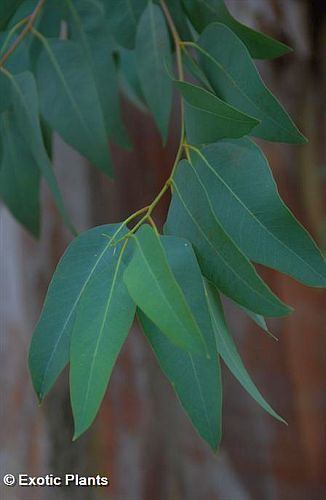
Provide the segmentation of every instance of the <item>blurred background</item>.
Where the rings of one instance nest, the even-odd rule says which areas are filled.
[[[37,402],[27,370],[27,353],[32,333],[52,274],[59,259],[70,240],[45,186],[43,192],[43,227],[40,241],[35,241],[13,220],[4,207],[0,207],[1,239],[1,345],[0,373],[1,385],[1,473],[58,474],[109,475],[111,488],[25,488],[1,488],[1,498],[11,500],[65,499],[162,500],[319,500],[326,498],[326,387],[325,296],[321,290],[304,287],[289,278],[265,269],[259,269],[274,291],[296,311],[287,319],[269,322],[270,330],[279,337],[279,342],[272,341],[246,317],[225,304],[231,329],[249,372],[269,402],[289,423],[288,427],[275,421],[256,405],[227,371],[223,370],[224,392],[223,440],[219,451],[215,456],[192,428],[145,341],[134,327],[116,365],[105,400],[94,425],[81,439],[72,444],[72,421],[66,371],[40,408]],[[325,155],[325,0],[234,0],[227,3],[239,19],[291,45],[296,51],[278,60],[258,64],[265,81],[284,104],[310,141],[307,147],[260,143],[269,159],[281,194],[294,213],[325,249],[324,189],[326,172]],[[178,105],[176,101],[168,146],[163,150],[152,121],[123,100],[123,110],[135,151],[128,152],[112,147],[117,176],[113,185],[60,140],[55,138],[55,167],[72,217],[80,231],[95,225],[122,220],[130,213],[151,201],[169,174],[179,136]],[[165,199],[155,215],[159,224],[164,221],[169,200]]]

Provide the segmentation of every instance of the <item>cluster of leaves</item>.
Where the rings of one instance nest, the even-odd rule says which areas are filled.
[[[34,235],[39,233],[39,178],[44,177],[67,224],[72,226],[64,207],[51,164],[51,138],[54,130],[105,174],[112,175],[112,164],[107,145],[108,139],[123,147],[131,146],[119,110],[119,91],[141,109],[151,113],[165,143],[168,135],[173,89],[179,93],[181,101],[181,140],[171,175],[154,201],[122,222],[93,228],[74,239],[59,263],[50,285],[42,313],[33,337],[29,361],[34,386],[40,400],[46,395],[65,366],[70,362],[70,386],[76,438],[88,428],[96,416],[116,360],[136,315],[163,371],[167,376],[195,427],[213,449],[217,449],[221,435],[222,387],[220,369],[220,357],[246,390],[270,415],[282,420],[260,394],[242,363],[224,317],[220,293],[230,298],[268,333],[265,318],[287,315],[291,310],[269,288],[256,271],[252,261],[279,270],[308,285],[322,287],[326,280],[325,260],[311,238],[280,198],[266,158],[249,136],[275,141],[299,144],[306,141],[285,110],[263,83],[251,58],[273,58],[291,51],[287,46],[243,25],[231,16],[223,0],[33,0],[1,2],[0,23],[0,95],[1,158],[0,194],[12,212]],[[168,189],[172,190],[172,199],[163,235],[159,234],[150,214]],[[127,228],[140,215],[140,221]]]

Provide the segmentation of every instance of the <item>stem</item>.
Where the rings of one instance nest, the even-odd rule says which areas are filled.
[[[4,42],[1,48],[1,54],[4,53],[10,40],[14,34],[16,30],[17,30],[23,25],[27,23],[29,19],[29,16],[28,16],[24,18],[12,27],[8,33]]]
[[[120,227],[115,235],[111,238],[112,244],[117,244],[126,239],[128,240],[147,219],[154,228],[157,233],[158,233],[155,223],[151,217],[152,213],[164,195],[172,186],[172,179],[183,152],[185,136],[184,117],[184,105],[182,97],[181,99],[180,110],[181,122],[180,140],[174,163],[169,177],[158,194],[150,204],[129,217]],[[184,43],[180,38],[172,17],[164,0],[160,0],[160,4],[171,32],[175,44],[176,52],[176,58],[178,77],[180,81],[184,81],[184,73],[181,48]],[[139,221],[126,235],[114,242],[114,238],[126,224],[135,218],[135,217],[145,211],[145,214]]]
[[[36,21],[37,17],[43,6],[46,0],[39,0],[34,10],[30,16],[28,21],[25,27],[15,41],[9,48],[2,58],[0,60],[0,66],[1,68],[4,64],[15,51],[24,39],[29,33],[33,27],[34,22]]]

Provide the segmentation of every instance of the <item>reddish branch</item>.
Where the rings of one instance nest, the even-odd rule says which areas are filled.
[[[8,50],[3,56],[0,61],[0,66],[1,68],[4,64],[9,58],[28,34],[31,30],[35,21],[45,2],[45,0],[39,0],[34,10],[30,16],[28,17],[28,21],[25,27],[21,32],[14,42],[9,48]]]

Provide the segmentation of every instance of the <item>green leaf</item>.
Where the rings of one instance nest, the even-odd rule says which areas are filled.
[[[278,338],[272,334],[269,330],[264,317],[244,307],[240,306],[240,307],[259,327],[275,340],[278,341]]]
[[[0,193],[1,197],[17,220],[27,228],[35,237],[39,237],[40,225],[40,208],[39,197],[40,173],[38,168],[30,151],[29,147],[17,126],[17,119],[12,111],[8,111],[0,114],[0,133],[2,140],[2,145],[3,151],[0,160],[1,164],[0,177]]]
[[[23,0],[1,0],[0,5],[0,30],[3,30],[7,23],[11,17],[19,7]]]
[[[9,83],[8,79],[0,69],[0,113],[4,112],[5,111],[10,107],[11,103],[10,83]]]
[[[207,282],[206,283],[206,287],[209,307],[216,339],[217,350],[227,366],[243,387],[260,406],[272,416],[282,422],[286,423],[271,407],[265,400],[253,382],[246,369],[238,353],[225,321],[223,310],[219,295],[213,285]]]
[[[173,178],[173,196],[165,229],[165,233],[183,237],[189,240],[194,247],[201,269],[206,278],[214,282],[221,291],[238,303],[260,314],[268,316],[280,316],[288,314],[289,310],[271,291],[261,279],[249,261],[242,253],[233,241],[225,232],[213,213],[207,194],[194,168],[186,161],[181,161]]]
[[[88,283],[79,302],[71,338],[70,357],[70,378],[71,400],[75,424],[74,440],[78,438],[93,422],[105,393],[111,373],[121,348],[126,339],[135,314],[135,306],[130,298],[122,278],[124,269],[122,258],[121,244],[111,248],[106,252],[96,268],[96,272]]]
[[[72,41],[53,39],[46,39],[39,35],[43,45],[37,63],[36,71],[41,111],[43,116],[53,129],[57,131],[65,141],[75,148],[106,174],[112,175],[112,166],[109,152],[104,120],[94,78],[81,46]]]
[[[136,32],[139,19],[149,0],[106,0],[104,4],[107,14],[107,21],[117,42],[124,47],[130,49],[134,48]]]
[[[200,66],[204,71],[214,90],[219,97],[243,112],[256,118],[262,122],[253,129],[252,135],[272,141],[292,143],[305,143],[306,139],[300,132],[282,106],[264,84],[245,46],[230,29],[221,24],[212,24],[204,31],[199,40],[198,48],[200,57]]]
[[[9,57],[4,64],[4,68],[8,71],[12,73],[19,73],[29,69],[29,57],[27,45],[24,39],[16,49]],[[7,32],[0,33],[0,58],[6,53],[9,48],[17,39],[17,35],[10,36],[10,32],[6,31]]]
[[[122,91],[130,102],[131,102],[141,111],[145,113],[148,111],[146,105],[144,96],[141,87],[138,75],[136,63],[135,51],[119,48],[118,67],[119,75],[119,79]]]
[[[191,245],[185,240],[173,237],[163,237],[161,240],[172,272],[183,292],[189,307],[191,309],[208,347],[211,359],[185,352],[174,344],[139,310],[137,314],[144,332],[148,339],[163,371],[170,381],[184,408],[198,432],[209,444],[215,451],[220,441],[221,431],[222,386],[219,359],[216,352],[215,338],[206,299],[202,276]]]
[[[186,14],[183,9],[182,2],[181,0],[165,0],[165,2],[175,25],[179,36],[183,40],[189,41],[193,39],[193,38],[188,21]],[[156,2],[159,3],[159,1]]]
[[[34,333],[29,354],[29,366],[32,377],[34,388],[40,400],[46,395],[69,360],[70,340],[76,313],[80,305],[80,301],[87,286],[94,280],[98,281],[102,275],[103,269],[103,262],[107,262],[108,256],[112,254],[114,250],[105,234],[111,236],[120,225],[106,225],[93,228],[77,237],[69,246],[60,261],[51,281],[41,315]]]
[[[38,99],[35,81],[33,75],[29,72],[25,72],[21,74],[15,75],[5,72],[5,75],[10,83],[11,93],[11,98],[16,118],[17,127],[25,141],[29,146],[32,155],[36,163],[47,183],[52,194],[58,209],[62,216],[65,223],[70,230],[75,234],[75,230],[66,211],[58,185],[49,159],[43,143],[42,135],[39,118]]]
[[[69,7],[70,16],[69,18],[70,34],[71,38],[76,41],[83,47],[86,58],[92,70],[95,79],[97,91],[103,114],[108,135],[115,143],[127,148],[130,145],[127,133],[122,120],[120,107],[118,87],[118,82],[115,65],[112,57],[113,43],[106,23],[104,7],[101,3],[90,0],[80,0],[76,4],[71,0],[66,0]]]
[[[139,308],[148,316],[172,342],[186,351],[204,353],[206,345],[196,321],[185,299],[184,295],[171,270],[163,247],[159,237],[149,225],[143,225],[133,237],[135,248],[133,256],[124,274],[124,279],[131,297]]]
[[[230,137],[237,138],[247,134],[260,122],[256,119],[245,114],[230,106],[210,92],[192,84],[179,81],[175,83],[182,94],[185,101],[185,121],[187,141],[194,144],[203,144],[213,142],[223,138]]]
[[[136,40],[136,60],[138,72],[142,90],[149,108],[153,115],[156,123],[159,129],[164,143],[166,142],[168,132],[172,101],[172,82],[167,70],[171,67],[171,51],[168,31],[165,22],[164,15],[159,7],[149,2],[145,10],[142,15],[137,31]]]
[[[264,59],[271,59],[288,53],[293,50],[283,43],[238,22],[229,12],[225,4],[224,0],[183,0],[183,3],[193,25],[198,32],[202,32],[211,22],[219,22],[229,27],[242,41],[246,45],[248,50],[253,58]]]
[[[198,153],[194,152],[191,156],[193,164],[205,187],[215,214],[225,230],[248,257],[256,262],[260,263],[285,273],[302,282],[311,286],[324,287],[326,283],[326,267],[325,260],[310,236],[285,205],[279,195],[267,161],[260,149],[251,141],[246,139],[236,140],[229,139],[209,146]]]

